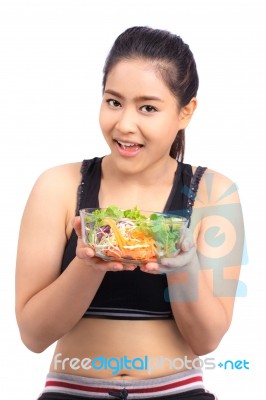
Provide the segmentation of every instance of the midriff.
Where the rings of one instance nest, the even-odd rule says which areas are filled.
[[[197,357],[183,339],[173,320],[157,320],[143,321],[115,320],[91,318],[83,318],[71,331],[59,340],[56,346],[50,370],[52,372],[64,373],[103,379],[148,379],[172,374],[182,371]],[[95,369],[91,360],[98,358]],[[182,365],[184,360],[188,360],[186,365]]]

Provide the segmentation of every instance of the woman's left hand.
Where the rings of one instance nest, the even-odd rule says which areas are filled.
[[[192,232],[187,228],[184,237],[180,245],[180,251],[178,255],[172,258],[164,258],[160,260],[160,264],[153,262],[148,263],[139,267],[144,272],[156,274],[161,273],[166,273],[169,267],[169,272],[174,272],[176,269],[176,273],[180,269],[190,264],[194,257],[196,253],[196,249],[194,239]]]

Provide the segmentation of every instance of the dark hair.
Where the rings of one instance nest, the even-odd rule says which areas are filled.
[[[179,106],[183,107],[189,103],[192,98],[196,96],[199,83],[198,75],[195,61],[192,53],[188,45],[184,43],[180,37],[165,30],[155,29],[144,26],[136,26],[126,30],[117,37],[109,53],[104,66],[103,90],[105,87],[108,75],[112,68],[119,62],[125,59],[144,59],[159,62],[156,66],[169,89],[177,99]],[[185,130],[178,131],[170,150],[170,156],[180,161],[183,161],[185,148]]]

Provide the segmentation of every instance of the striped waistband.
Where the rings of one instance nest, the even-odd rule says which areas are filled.
[[[155,398],[163,396],[173,395],[196,389],[204,389],[203,378],[203,374],[201,369],[192,369],[169,375],[163,377],[140,380],[125,380],[127,379],[116,380],[112,379],[106,380],[84,377],[59,373],[48,373],[45,386],[43,393],[57,393],[80,396],[85,398],[102,399],[113,399],[117,398],[131,400],[129,399]]]

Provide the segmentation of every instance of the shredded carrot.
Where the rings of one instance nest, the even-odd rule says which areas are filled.
[[[124,238],[121,234],[118,228],[117,227],[115,222],[110,218],[105,218],[104,220],[112,229],[114,233],[115,237],[117,241],[118,246],[122,251],[122,249],[125,244],[126,243]]]
[[[139,230],[132,230],[130,233],[130,237],[126,238],[123,236],[117,227],[115,221],[111,218],[104,218],[104,222],[110,226],[113,231],[115,238],[117,242],[118,249],[114,249],[110,248],[105,250],[104,252],[107,256],[116,257],[118,256],[118,252],[121,252],[120,257],[125,257],[140,260],[148,259],[152,259],[156,258],[157,252],[156,254],[155,242],[153,238],[147,235],[143,232]]]

